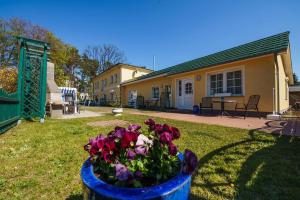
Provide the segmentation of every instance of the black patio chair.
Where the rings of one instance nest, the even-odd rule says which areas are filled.
[[[254,110],[255,111],[256,111],[259,117],[260,118],[261,118],[260,113],[258,108],[258,104],[260,99],[260,95],[251,95],[249,98],[249,99],[247,104],[237,103],[235,107],[235,111],[240,110],[244,111],[244,119],[245,119],[247,115],[248,117],[248,111]]]
[[[136,100],[136,104],[137,108],[145,108],[144,97],[140,95],[138,95]]]
[[[213,101],[212,97],[202,97],[202,102],[200,104],[200,113],[202,113],[203,109],[209,109],[212,113],[213,111]]]

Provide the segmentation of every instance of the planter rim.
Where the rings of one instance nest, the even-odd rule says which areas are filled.
[[[93,167],[88,158],[84,163],[81,170],[81,177],[83,184],[91,190],[98,194],[100,194],[109,198],[124,199],[151,199],[166,196],[171,193],[172,193],[185,185],[191,179],[191,175],[183,173],[180,173],[174,177],[169,180],[158,185],[148,187],[140,188],[133,188],[119,187],[106,183],[100,179],[95,176],[93,171]],[[178,156],[180,160],[183,160],[183,156],[180,152]]]

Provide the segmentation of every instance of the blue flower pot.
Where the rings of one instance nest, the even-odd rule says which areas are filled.
[[[140,188],[126,188],[114,186],[106,183],[99,179],[95,176],[93,171],[93,167],[88,158],[84,163],[81,170],[81,178],[83,183],[83,187],[84,199],[89,200],[122,200],[128,200],[153,199],[176,200],[187,200],[189,197],[191,182],[191,175],[187,174],[181,173],[169,180],[159,185],[154,186],[150,187]],[[183,155],[180,153],[179,157],[182,161]]]

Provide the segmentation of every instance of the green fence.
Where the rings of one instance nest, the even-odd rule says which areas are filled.
[[[7,92],[1,89],[0,90],[0,133],[2,133],[10,128],[16,124],[20,117],[19,106],[20,103],[18,97],[17,93],[8,94]]]
[[[0,134],[7,130],[11,127],[15,125],[20,118],[28,119],[32,119],[38,117],[42,120],[45,116],[45,110],[47,67],[47,52],[49,49],[48,43],[42,41],[34,40],[22,37],[18,37],[19,49],[18,79],[18,85],[17,92],[10,94],[4,90],[0,88]]]

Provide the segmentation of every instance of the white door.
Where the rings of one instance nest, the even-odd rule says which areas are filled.
[[[180,109],[192,109],[193,107],[194,92],[193,79],[183,79],[181,80],[177,80],[176,83],[176,107]]]

